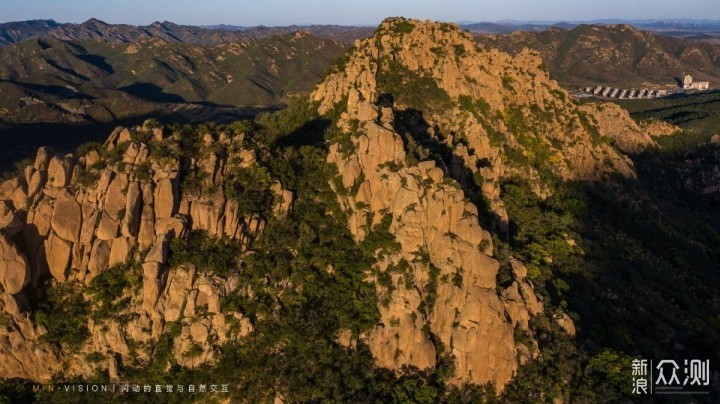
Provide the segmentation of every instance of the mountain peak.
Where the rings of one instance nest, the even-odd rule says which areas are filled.
[[[389,34],[398,40],[404,40],[406,34],[416,33],[410,36],[410,40],[425,36],[436,37],[443,36],[456,41],[461,41],[467,39],[472,41],[472,37],[468,32],[462,31],[456,23],[438,22],[427,20],[424,21],[415,19],[410,19],[402,17],[391,17],[384,20],[375,32],[375,38]]]
[[[351,217],[351,223],[378,223],[383,212],[405,212],[392,206],[382,205],[395,200],[393,190],[403,188],[401,178],[422,178],[423,183],[444,183],[450,188],[435,187],[428,190],[429,199],[442,199],[442,195],[452,194],[458,200],[468,200],[489,210],[501,229],[509,229],[508,215],[501,198],[500,184],[516,176],[528,181],[538,195],[548,196],[552,180],[596,180],[606,175],[635,176],[632,161],[609,145],[617,140],[619,147],[645,147],[653,143],[620,108],[577,105],[557,83],[551,80],[539,54],[525,50],[514,56],[494,49],[487,50],[476,44],[472,37],[454,24],[396,18],[384,20],[372,38],[357,41],[354,47],[315,90],[311,98],[319,104],[319,112],[337,116],[337,134],[330,140],[328,161],[339,167],[343,187],[350,189],[360,184],[352,206],[358,207]],[[516,368],[517,348],[488,339],[484,346],[456,342],[472,340],[462,332],[452,339],[457,357],[474,359],[457,363],[452,382],[495,383],[501,388]],[[381,366],[398,369],[411,365],[421,369],[432,363],[433,351],[421,345],[399,348],[403,355],[383,355],[383,349],[394,341],[394,335],[378,332],[369,338],[370,350],[378,357]],[[416,247],[404,245],[418,242],[418,233],[393,226],[404,251],[412,251]],[[479,321],[477,327],[485,335],[497,335],[506,332],[506,324],[489,324]],[[452,336],[438,323],[430,323],[430,329],[448,346]],[[478,359],[492,351],[497,361],[492,372]],[[497,303],[492,296],[474,296],[489,308]],[[413,324],[404,327],[402,340],[414,338]],[[490,275],[486,287],[495,288],[493,271],[489,266],[483,270]],[[434,224],[414,223],[414,229],[434,228]],[[478,313],[458,308],[460,314],[472,317]],[[361,239],[365,233],[358,225],[353,234]],[[387,312],[399,312],[399,307],[391,308]],[[623,136],[623,144],[613,137]]]
[[[166,21],[159,22],[161,21],[156,21],[151,24],[150,26],[152,27],[156,27],[166,29],[176,29],[180,27],[181,26],[170,21],[164,20]]]
[[[91,18],[79,25],[90,26],[108,26],[109,24],[103,21],[96,18]]]
[[[634,26],[627,23],[623,23],[621,24],[611,24],[604,26],[599,26],[600,30],[607,30],[613,32],[617,32],[622,34],[626,34],[628,33],[634,36],[642,35],[642,31],[639,30]]]
[[[526,49],[514,55],[491,49],[484,49],[454,24],[396,18],[384,20],[372,38],[356,42],[355,47],[335,66],[334,70],[315,90],[311,98],[319,103],[319,112],[341,111],[340,127],[348,131],[372,117],[368,108],[389,108],[401,115],[415,114],[420,127],[433,128],[429,133],[458,153],[458,159],[469,165],[470,173],[480,170],[471,161],[484,161],[491,166],[481,170],[483,177],[497,184],[504,175],[514,172],[535,182],[542,188],[540,178],[549,174],[568,180],[596,179],[610,173],[634,177],[632,162],[608,145],[621,140],[628,149],[639,149],[654,144],[625,113],[617,119],[617,127],[628,128],[622,139],[614,139],[620,131],[602,125],[604,114],[592,106],[579,106],[573,103],[568,93],[552,80],[539,54]],[[487,199],[495,199],[500,190],[483,184]],[[393,128],[399,131],[411,131],[417,128]]]

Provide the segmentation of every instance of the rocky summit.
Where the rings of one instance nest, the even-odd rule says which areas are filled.
[[[152,119],[137,127],[117,127],[103,144],[90,143],[65,156],[41,147],[32,162],[0,186],[0,377],[43,382],[72,377],[116,381],[157,381],[171,373],[175,382],[205,378],[229,384],[237,401],[395,401],[478,400],[498,395],[570,402],[569,384],[586,386],[581,374],[602,374],[609,384],[617,377],[609,366],[629,358],[619,350],[600,348],[610,345],[599,327],[618,313],[608,316],[618,297],[605,282],[617,258],[606,251],[643,250],[643,240],[630,229],[618,232],[603,213],[634,214],[635,225],[658,230],[639,220],[645,212],[662,209],[639,195],[640,184],[619,192],[617,184],[640,182],[642,171],[631,158],[658,149],[661,137],[670,137],[680,129],[654,120],[638,124],[616,104],[577,102],[550,77],[539,55],[526,49],[514,56],[481,46],[454,24],[393,18],[385,20],[371,38],[359,40],[307,97],[295,97],[286,110],[226,125],[163,126]],[[606,191],[594,213],[586,196],[568,185],[578,183]],[[673,273],[667,260],[652,260],[652,270]],[[549,371],[555,387],[541,391],[543,375]],[[596,327],[587,321],[601,306]],[[577,294],[595,296],[578,305]],[[575,343],[575,337],[586,338],[588,348]],[[654,310],[639,300],[640,310]],[[639,332],[629,325],[626,336]],[[592,402],[594,395],[577,395]]]
[[[339,122],[344,131],[367,126],[369,132],[376,133],[380,121],[385,122],[385,129],[395,131],[401,138],[408,134],[447,152],[442,170],[476,194],[468,197],[485,198],[499,217],[507,217],[499,196],[499,183],[504,178],[516,175],[529,179],[542,193],[543,177],[557,175],[566,180],[591,180],[617,174],[628,177],[634,177],[633,162],[611,145],[617,144],[621,150],[636,152],[654,144],[653,140],[638,127],[625,111],[611,104],[594,104],[578,105],[556,82],[551,80],[539,54],[526,50],[514,57],[500,51],[483,49],[470,35],[452,24],[389,19],[381,25],[373,38],[356,43],[341,71],[334,72],[317,87],[312,98],[320,103],[320,113],[339,107],[344,111]],[[414,155],[415,160],[427,157]]]

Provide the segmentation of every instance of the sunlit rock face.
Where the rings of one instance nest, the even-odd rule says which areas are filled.
[[[93,150],[81,156],[57,156],[48,148],[39,148],[35,162],[24,170],[24,178],[8,180],[0,185],[0,302],[3,312],[3,325],[0,329],[0,378],[19,377],[45,382],[62,369],[65,375],[90,376],[99,369],[108,368],[116,375],[115,356],[143,360],[151,353],[140,347],[170,331],[170,324],[179,322],[181,326],[173,338],[173,353],[178,364],[193,367],[215,361],[215,348],[229,340],[247,335],[253,329],[250,321],[239,312],[224,313],[219,300],[238,286],[237,276],[226,279],[189,266],[171,267],[168,258],[168,246],[171,240],[193,230],[204,230],[208,235],[233,240],[242,248],[261,232],[265,224],[261,217],[239,213],[237,203],[224,197],[222,187],[226,170],[253,164],[254,152],[240,148],[242,135],[232,139],[224,135],[205,135],[204,147],[236,145],[232,163],[210,151],[205,159],[192,161],[186,171],[202,173],[199,194],[180,190],[180,161],[170,157],[150,156],[148,145],[134,136],[142,133],[144,141],[162,142],[166,140],[160,128],[145,126],[133,128],[117,128],[102,147],[117,154],[112,161]],[[136,262],[138,284],[134,288],[120,292],[128,302],[118,314],[124,321],[90,318],[88,338],[80,346],[60,351],[43,341],[46,329],[31,319],[29,299],[36,299],[47,283],[53,290],[82,284],[84,292],[93,280],[115,266]],[[272,188],[277,195],[276,214],[286,214],[293,200],[293,194],[275,183]],[[86,361],[86,356],[99,353],[112,359],[97,364]]]
[[[513,261],[514,283],[501,291],[495,282],[499,264],[493,256],[492,236],[479,225],[478,208],[472,201],[484,196],[492,212],[500,219],[508,219],[499,197],[499,179],[517,174],[530,180],[542,194],[541,172],[531,165],[512,164],[507,157],[510,149],[526,157],[541,150],[547,154],[548,168],[566,179],[593,179],[608,174],[635,175],[630,161],[609,146],[609,135],[599,129],[593,106],[580,110],[557,84],[549,79],[538,56],[526,51],[515,57],[493,50],[484,50],[454,25],[390,18],[382,24],[373,38],[357,42],[343,65],[319,84],[312,96],[322,113],[339,113],[338,130],[346,134],[345,141],[330,142],[328,161],[339,168],[338,194],[342,204],[351,212],[348,226],[357,240],[362,240],[375,229],[386,227],[399,243],[398,251],[381,251],[375,277],[382,323],[364,337],[379,365],[402,372],[406,368],[433,369],[444,355],[452,355],[455,362],[453,384],[494,382],[500,389],[511,379],[520,364],[532,357],[536,343],[515,344],[515,329],[529,334],[529,318],[544,311],[521,262]],[[412,140],[421,137],[452,152],[441,162],[411,156]],[[653,143],[637,130],[638,149]],[[621,116],[618,124],[638,129],[627,116]],[[475,177],[485,179],[472,190],[465,185]],[[427,88],[410,97],[401,92]],[[393,88],[393,77],[401,82]],[[406,120],[419,117],[408,125]]]

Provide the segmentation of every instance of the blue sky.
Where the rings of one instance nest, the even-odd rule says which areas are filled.
[[[202,25],[207,24],[257,25],[324,24],[360,24],[375,25],[385,17],[400,15],[415,18],[451,21],[494,21],[506,19],[525,20],[588,20],[608,18],[639,19],[670,19],[675,18],[720,19],[720,0],[447,0],[443,1],[419,0],[357,0],[351,1],[329,0],[84,0],[1,0],[0,22],[31,19],[54,19],[60,22],[81,22],[93,17],[112,23],[146,24],[166,20],[182,24]]]

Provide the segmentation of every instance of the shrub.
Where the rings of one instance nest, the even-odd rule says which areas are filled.
[[[501,79],[502,81],[502,86],[507,90],[512,90],[512,85],[514,81],[515,80],[511,77],[507,75],[503,75]]]
[[[457,288],[462,288],[463,283],[463,279],[462,272],[459,270],[453,274],[452,282],[454,286],[459,287]]]
[[[483,98],[479,98],[474,101],[471,96],[465,95],[461,95],[458,99],[458,103],[461,109],[472,113],[476,118],[481,119],[481,116],[487,116],[490,112],[490,106]]]
[[[312,106],[307,95],[302,95],[291,98],[286,109],[277,113],[264,113],[259,115],[256,119],[257,128],[254,132],[257,141],[267,145],[273,145],[283,137],[290,135],[299,130],[306,124],[317,118],[317,109]]]
[[[88,294],[92,297],[93,309],[91,315],[94,320],[99,321],[117,316],[123,310],[129,306],[133,294],[138,292],[142,284],[142,270],[140,264],[133,260],[130,260],[124,263],[116,265],[104,271],[92,279],[89,284],[87,290]],[[129,294],[125,293],[129,290]]]
[[[49,287],[45,299],[39,303],[38,308],[34,313],[34,319],[36,323],[46,328],[47,333],[41,337],[43,341],[50,343],[69,346],[75,348],[81,345],[89,335],[89,330],[87,326],[87,322],[90,311],[89,303],[83,297],[80,285],[72,282],[66,282],[55,288]]]
[[[95,142],[86,142],[79,146],[76,151],[76,156],[81,157],[85,156],[92,151],[96,151],[100,154],[103,148],[102,144]]]
[[[379,224],[369,232],[361,244],[361,247],[367,256],[373,257],[379,249],[382,254],[390,254],[400,250],[401,246],[396,240],[394,236],[388,231],[392,222],[392,215],[385,215]]]
[[[402,36],[403,35],[412,33],[415,28],[413,24],[407,21],[398,21],[393,23],[391,29],[394,34]]]
[[[224,194],[228,199],[235,200],[238,204],[239,212],[245,215],[254,214],[260,214],[265,217],[269,217],[272,211],[274,195],[270,188],[272,184],[272,180],[266,168],[259,165],[255,165],[248,167],[240,167],[233,170],[228,170],[223,187]]]
[[[142,130],[132,131],[130,137],[131,141],[137,143],[142,143],[146,144],[150,142],[153,138],[153,136],[151,132],[140,129]]]
[[[395,97],[396,101],[408,107],[422,111],[444,111],[452,105],[452,101],[448,94],[438,86],[434,78],[417,73],[394,61],[386,61],[386,65],[381,68],[377,77],[379,89],[381,93],[391,94]]]
[[[577,109],[576,112],[579,119],[583,127],[590,135],[592,144],[596,146],[599,145],[603,138],[598,129],[597,124],[593,117],[590,116],[581,110]]]
[[[99,173],[85,168],[80,168],[78,171],[77,182],[82,185],[87,187],[95,183],[99,177]]]
[[[144,162],[139,164],[135,166],[135,171],[138,181],[148,181],[152,178],[151,169],[151,164],[148,160]]]
[[[203,186],[205,180],[209,177],[209,173],[199,170],[193,170],[183,175],[180,187],[183,193],[186,193],[192,195],[201,195],[204,190]]]
[[[92,363],[99,363],[105,360],[105,356],[98,352],[93,352],[91,353],[86,355],[86,360]]]
[[[175,238],[171,240],[170,245],[169,263],[172,268],[184,264],[191,264],[202,270],[205,270],[218,275],[228,275],[232,271],[238,268],[238,260],[241,252],[239,244],[235,241],[231,240],[226,237],[216,238],[208,236],[206,232],[199,230],[193,230],[186,236],[182,238]]]

